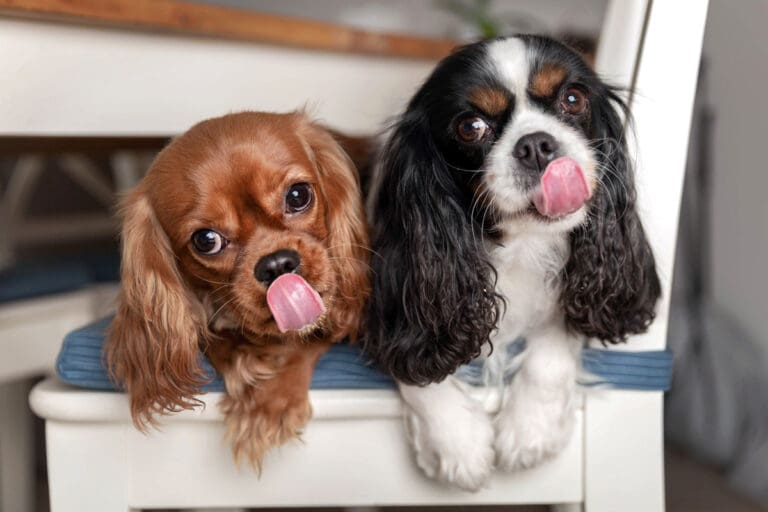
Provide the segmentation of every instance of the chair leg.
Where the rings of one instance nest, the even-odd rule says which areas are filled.
[[[128,503],[128,490],[130,478],[127,461],[127,424],[78,424],[53,421],[48,420],[46,424],[47,453],[51,512],[133,512]]]
[[[31,386],[28,381],[18,381],[0,385],[0,511],[19,511],[34,510],[35,502],[35,486],[33,416],[26,400]]]
[[[662,392],[597,390],[587,395],[585,402],[585,445],[584,450],[585,470],[585,512],[663,512],[665,507],[664,482]]]

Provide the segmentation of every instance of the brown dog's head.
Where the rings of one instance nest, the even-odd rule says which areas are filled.
[[[337,340],[347,336],[355,338],[369,286],[366,228],[357,175],[348,157],[328,132],[309,121],[302,113],[276,114],[243,112],[201,122],[176,139],[158,155],[144,180],[123,202],[122,286],[117,315],[108,334],[107,361],[113,379],[124,385],[131,397],[132,413],[137,424],[144,425],[153,414],[194,407],[194,396],[205,377],[199,365],[199,347],[231,332],[257,343],[283,342],[299,339]]]

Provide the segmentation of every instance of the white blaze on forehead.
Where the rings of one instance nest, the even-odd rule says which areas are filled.
[[[488,55],[496,70],[501,82],[515,95],[515,103],[516,107],[528,101],[526,92],[530,73],[530,66],[527,48],[524,42],[520,38],[511,37],[506,39],[494,41],[488,46]]]

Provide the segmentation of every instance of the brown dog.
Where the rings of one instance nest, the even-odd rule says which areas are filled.
[[[201,122],[176,139],[158,155],[145,178],[124,201],[122,284],[117,315],[109,331],[106,354],[111,376],[129,392],[134,423],[142,429],[153,422],[153,414],[190,409],[201,403],[194,398],[206,378],[199,364],[199,351],[203,350],[224,378],[227,394],[221,404],[236,460],[246,459],[259,470],[266,450],[298,436],[311,414],[307,390],[316,361],[335,340],[356,337],[369,287],[366,225],[357,175],[349,158],[328,132],[309,121],[303,113],[281,114],[243,112]]]

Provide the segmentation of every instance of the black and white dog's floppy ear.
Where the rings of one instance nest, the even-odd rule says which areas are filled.
[[[661,289],[653,255],[636,209],[636,193],[631,159],[628,154],[623,122],[617,108],[625,108],[614,91],[608,90],[601,100],[593,105],[593,123],[595,146],[599,164],[598,174],[600,181],[590,207],[588,223],[571,233],[571,255],[563,274],[562,300],[568,326],[573,330],[609,343],[623,342],[630,335],[645,331],[655,316],[655,308]]]
[[[398,123],[383,148],[369,203],[372,228],[373,293],[369,304],[365,348],[385,370],[402,382],[421,385],[441,380],[478,355],[495,327],[498,311],[495,289],[495,273],[482,248],[481,237],[469,214],[472,199],[454,177],[436,147],[424,116],[409,110]]]

